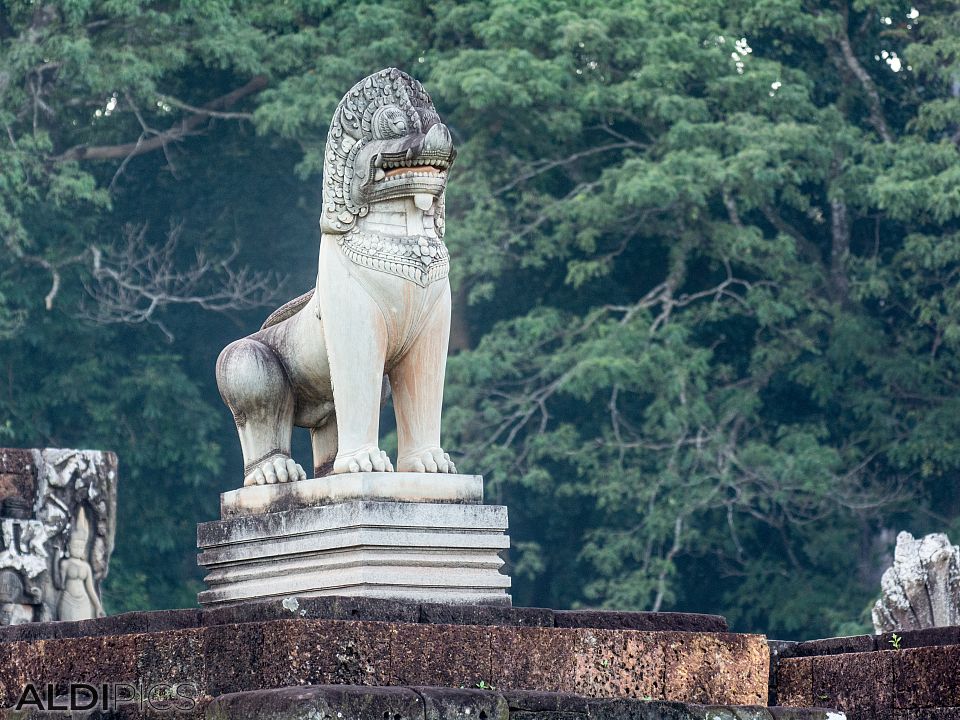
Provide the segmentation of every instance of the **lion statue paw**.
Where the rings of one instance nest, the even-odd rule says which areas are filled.
[[[283,483],[306,479],[306,474],[302,467],[287,455],[280,454],[269,457],[260,462],[250,471],[245,475],[244,486]]]
[[[389,458],[385,452],[376,447],[372,446],[344,455],[338,455],[334,462],[333,470],[335,474],[351,472],[393,472],[394,468]]]
[[[398,459],[398,469],[403,472],[457,473],[456,468],[449,455],[440,447],[421,450]]]

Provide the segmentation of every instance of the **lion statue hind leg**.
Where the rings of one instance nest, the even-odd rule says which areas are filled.
[[[217,383],[222,397],[232,412],[238,432],[244,459],[244,485],[269,484],[307,479],[303,468],[291,458],[291,440],[295,402],[292,389],[279,357],[269,346],[253,338],[245,338],[229,344],[220,354],[216,368]]]

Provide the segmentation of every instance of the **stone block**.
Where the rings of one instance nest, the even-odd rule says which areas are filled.
[[[213,697],[223,694],[252,690],[262,689],[262,674],[259,669],[263,652],[263,624],[248,623],[241,625],[222,625],[205,628],[203,634],[203,652],[205,668],[204,674],[207,679],[207,694]]]
[[[769,653],[764,636],[751,635],[691,633],[663,633],[665,668],[665,698],[684,702],[728,704],[765,704],[767,700],[767,685],[769,665]]]
[[[607,630],[585,630],[578,633],[574,647],[575,665],[573,693],[591,697],[666,698],[664,646],[660,634],[631,631]]]
[[[693,720],[698,717],[698,707],[676,702],[614,699],[591,699],[588,708],[587,717],[591,720],[595,719],[600,720]],[[715,720],[712,716],[708,720]]]
[[[24,687],[29,682],[39,682],[43,675],[43,659],[44,641],[17,641],[0,644],[0,707],[11,707],[21,695]]]
[[[65,637],[89,637],[154,632],[195,628],[200,625],[200,611],[196,609],[175,609],[177,610],[145,611],[131,612],[73,623],[57,623],[64,626],[63,632]]]
[[[511,719],[515,711],[525,711],[543,713],[559,713],[563,712],[582,715],[588,713],[588,708],[593,699],[567,693],[549,692],[498,688],[497,692],[505,698],[511,711]]]
[[[360,688],[345,686],[311,686],[229,694],[213,700],[206,709],[207,720],[315,720],[341,718],[352,720],[356,719],[425,720],[424,701],[416,692],[407,688]]]
[[[795,643],[788,651],[784,653],[782,657],[802,657],[871,652],[878,649],[875,636],[865,635],[856,636],[832,638]],[[888,650],[889,646],[878,648]]]
[[[509,626],[554,627],[554,611],[541,608],[525,608],[488,605],[467,605],[440,603],[421,603],[420,608],[419,622],[437,624]]]
[[[379,598],[336,596],[317,597],[292,595],[287,597],[248,601],[226,606],[205,608],[201,612],[201,624],[205,626],[238,623],[293,619],[354,620],[411,623],[417,623],[420,617],[420,604]]]
[[[768,709],[771,715],[774,720],[846,720],[846,714],[829,708],[800,708],[778,707],[769,707]]]
[[[856,713],[857,717],[885,720],[892,718],[894,693],[893,672],[894,653],[882,652],[843,654],[816,658],[812,665],[812,705],[816,707],[827,707]]]
[[[817,661],[815,658],[786,658],[779,661],[776,684],[777,696],[777,705],[784,706],[803,707],[813,705],[813,668]]]
[[[164,683],[173,684],[193,683],[202,694],[206,695],[207,683],[207,669],[204,657],[205,642],[204,631],[198,628],[185,629],[138,634],[132,637],[136,655],[136,679],[146,686]]]
[[[499,690],[533,690],[551,692],[573,692],[576,684],[577,662],[575,656],[579,631],[570,629],[526,628],[512,628],[496,627],[490,629],[491,656],[496,659],[492,666],[490,682]]]
[[[391,659],[393,678],[391,684],[408,685],[428,685],[461,688],[494,687],[490,636],[493,629],[480,626],[428,625],[396,625],[392,644]]]
[[[329,684],[356,685],[392,685],[391,652],[396,626],[388,623],[335,621],[336,622],[302,620],[267,623],[263,625],[263,637],[262,682],[264,687],[282,687],[286,685]]]
[[[601,629],[655,631],[710,632],[726,632],[728,628],[726,620],[722,616],[687,613],[665,612],[628,612],[581,610],[574,611],[555,611],[555,627],[585,627]]]
[[[66,692],[68,683],[132,682],[137,680],[137,659],[136,636],[129,635],[87,638],[66,638],[55,640],[42,641],[42,661],[41,676],[32,678],[35,682],[55,683],[57,693]]]
[[[173,630],[200,626],[201,611],[197,609],[182,609],[180,610],[146,611],[129,612],[100,618],[78,621],[66,621],[29,623],[0,627],[0,643],[18,641],[65,638],[93,637]]]
[[[390,652],[395,625],[386,623],[334,621],[287,620],[237,625],[218,625],[205,628],[205,672],[209,694],[213,696],[234,692],[273,689],[288,686],[317,684],[368,685],[392,685]]]
[[[25,449],[0,448],[0,503],[8,497],[20,498],[32,504],[36,497],[37,492],[36,481],[36,469],[32,451]]]
[[[902,649],[937,646],[960,645],[960,626],[951,626],[949,627],[935,627],[918,630],[882,633],[884,634],[874,636],[877,650],[891,650],[895,644]],[[894,643],[893,638],[894,633],[898,635],[899,640]]]
[[[777,682],[780,661],[785,657],[790,657],[793,647],[798,643],[790,641],[768,640],[767,642],[770,659],[770,665],[768,677],[768,705],[778,705]]]
[[[499,572],[503,564],[500,553],[509,548],[506,508],[497,506],[359,501],[350,501],[339,504],[258,515],[248,515],[198,525],[199,562],[209,571],[205,579],[209,588],[198,596],[201,605],[221,605],[265,597],[344,595],[415,601],[509,605],[509,578]]]
[[[37,623],[27,623],[16,625],[0,626],[0,643],[17,642],[26,642],[58,638],[63,636],[64,627],[72,623],[60,622]]]
[[[369,500],[395,502],[479,504],[483,502],[483,482],[481,476],[459,474],[399,472],[361,472],[341,474],[279,484],[248,486],[221,494],[221,518],[226,519],[243,515],[253,515],[335,504],[351,500]]]
[[[960,706],[960,645],[905,649],[876,654],[886,657],[892,668],[893,706],[898,709],[911,709]]]
[[[423,699],[425,720],[474,720],[480,718],[484,720],[509,720],[510,714],[507,702],[500,694],[487,690],[431,687],[414,687],[413,690]]]

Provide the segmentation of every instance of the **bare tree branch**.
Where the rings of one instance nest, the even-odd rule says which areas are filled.
[[[50,311],[59,292],[62,280],[61,271],[65,267],[82,262],[86,256],[85,252],[68,258],[57,260],[49,260],[43,257],[26,254],[20,246],[16,244],[11,238],[7,238],[6,244],[9,251],[18,259],[23,262],[41,267],[51,275],[51,287],[44,299],[44,305],[46,310]]]
[[[198,251],[193,266],[182,268],[176,260],[182,226],[173,227],[162,245],[153,245],[146,240],[148,226],[128,226],[125,230],[125,243],[118,249],[91,247],[92,263],[92,280],[85,283],[86,292],[95,302],[94,307],[81,309],[85,317],[99,323],[150,323],[158,327],[170,340],[173,336],[157,315],[166,306],[188,304],[214,311],[241,310],[260,307],[276,300],[281,279],[273,273],[256,273],[246,269],[236,270],[231,266],[237,255],[237,248],[226,258],[213,261]]]
[[[197,107],[179,100],[171,96],[163,95],[159,97],[163,102],[195,114],[204,115],[211,117],[220,119],[239,120],[250,120],[254,117],[251,113],[237,112],[224,112],[215,110],[208,107]]]
[[[212,116],[211,114],[232,106],[245,97],[260,92],[268,85],[267,77],[261,75],[253,78],[245,85],[198,108],[192,115],[166,130],[158,133],[149,139],[119,145],[101,146],[90,146],[84,145],[76,146],[53,158],[57,162],[72,160],[105,160],[126,158],[163,148],[167,143],[179,140],[196,132],[198,127]]]

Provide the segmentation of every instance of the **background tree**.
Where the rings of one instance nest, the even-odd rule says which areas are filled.
[[[123,465],[119,543],[109,589],[113,609],[193,603],[193,523],[215,516],[216,495],[241,476],[230,417],[219,405],[211,368],[222,344],[259,324],[266,304],[298,294],[313,283],[323,143],[329,116],[343,92],[362,75],[390,64],[422,78],[458,141],[460,156],[447,197],[456,304],[445,430],[462,468],[486,474],[489,496],[510,506],[516,603],[725,612],[737,627],[794,638],[861,628],[895,529],[958,529],[957,473],[958,215],[960,208],[957,10],[947,2],[500,1],[360,3],[124,2],[8,3],[0,12],[0,361],[4,362],[0,420],[5,443],[82,445],[117,449]]]

